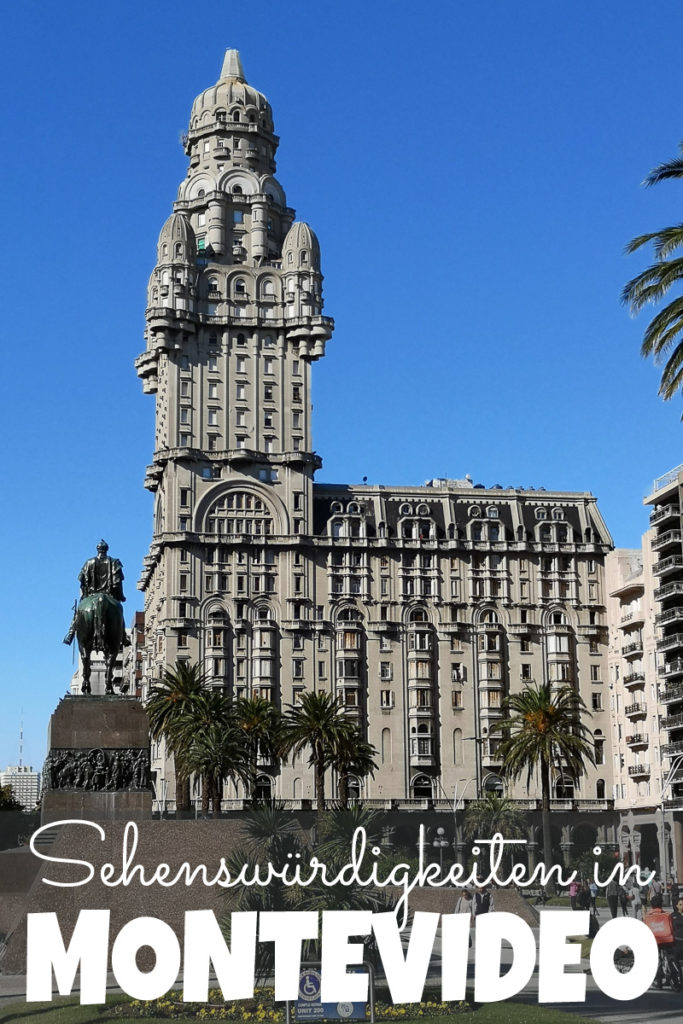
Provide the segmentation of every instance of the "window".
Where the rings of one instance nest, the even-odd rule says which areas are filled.
[[[384,680],[388,680],[392,679],[392,667],[391,663],[383,660],[380,664],[380,679]]]
[[[592,711],[603,711],[602,692],[592,692]]]
[[[274,360],[270,357],[266,357],[264,360],[264,374],[274,374]]]
[[[527,663],[523,663],[520,667],[520,676],[522,680],[527,681],[531,681],[532,677],[531,664]]]
[[[178,648],[188,648],[188,634],[184,632],[178,632]]]
[[[292,388],[292,401],[297,403],[301,402],[301,389],[299,385],[294,385]]]
[[[295,679],[302,679],[304,676],[304,661],[301,659],[292,659],[292,677]]]
[[[272,385],[266,385],[264,388],[264,401],[273,401],[273,394],[274,390]]]
[[[214,426],[218,425],[218,409],[209,409],[208,413],[208,417],[207,421],[209,426]]]
[[[188,573],[181,573],[179,577],[179,588],[181,592],[187,591],[188,587]]]
[[[233,209],[233,224],[242,224],[244,221],[244,214],[242,210]]]
[[[591,682],[601,682],[600,665],[590,665],[590,676]]]
[[[241,401],[246,400],[246,385],[242,384],[238,384],[236,387],[236,400]]]
[[[462,700],[462,691],[458,690],[453,690],[451,693],[451,703],[453,709],[459,709],[463,707]]]

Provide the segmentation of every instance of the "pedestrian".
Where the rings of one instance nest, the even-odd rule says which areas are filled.
[[[483,886],[480,890],[475,893],[473,904],[474,904],[473,911],[475,918],[490,911],[491,903],[491,897],[487,887]]]
[[[590,909],[592,914],[597,915],[597,899],[599,888],[595,880],[592,880],[589,885],[590,899]]]
[[[642,919],[642,903],[640,889],[635,883],[628,890],[629,899],[633,908],[633,916],[637,919]]]
[[[623,916],[628,918],[629,914],[628,904],[629,902],[629,896],[626,890],[620,884],[618,887],[618,897]]]
[[[620,887],[615,877],[610,879],[606,888],[606,897],[612,920],[617,917],[619,898],[619,889]]]
[[[577,897],[577,906],[582,910],[589,910],[591,901],[590,891],[588,881],[584,879],[579,890]]]
[[[474,910],[471,890],[464,889],[455,906],[455,913],[458,914],[465,913],[469,914],[472,921],[474,917]]]
[[[572,911],[577,910],[577,896],[579,889],[579,885],[575,878],[569,883],[569,892],[570,906]]]

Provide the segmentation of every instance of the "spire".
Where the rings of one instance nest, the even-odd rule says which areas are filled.
[[[242,65],[238,50],[234,49],[227,49],[225,55],[221,75],[221,79],[231,78],[242,82],[246,82]]]

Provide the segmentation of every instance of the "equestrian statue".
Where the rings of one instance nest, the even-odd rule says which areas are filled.
[[[86,561],[79,574],[81,598],[75,611],[71,625],[64,639],[65,644],[70,645],[76,637],[83,668],[83,681],[81,689],[82,694],[91,694],[91,655],[94,650],[104,654],[106,694],[114,694],[113,673],[116,659],[123,646],[130,646],[130,641],[126,634],[122,604],[125,600],[123,592],[123,574],[121,561],[108,556],[108,544],[102,539],[97,546],[97,556]],[[121,692],[125,692],[129,687],[120,685]]]

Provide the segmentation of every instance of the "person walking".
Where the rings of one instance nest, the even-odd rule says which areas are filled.
[[[592,914],[597,915],[597,899],[599,888],[594,879],[589,885],[590,899],[590,909]]]
[[[630,902],[633,909],[633,916],[637,919],[642,919],[642,903],[640,889],[638,885],[634,884],[627,891]]]
[[[617,918],[619,899],[619,884],[614,877],[610,879],[606,888],[606,895],[608,906],[612,919]]]
[[[569,885],[569,892],[570,906],[572,911],[575,911],[577,908],[577,895],[579,891],[579,884],[574,878]]]
[[[619,885],[618,888],[618,898],[623,917],[629,917],[629,912],[628,906],[629,902],[629,895],[627,891],[623,886]]]

